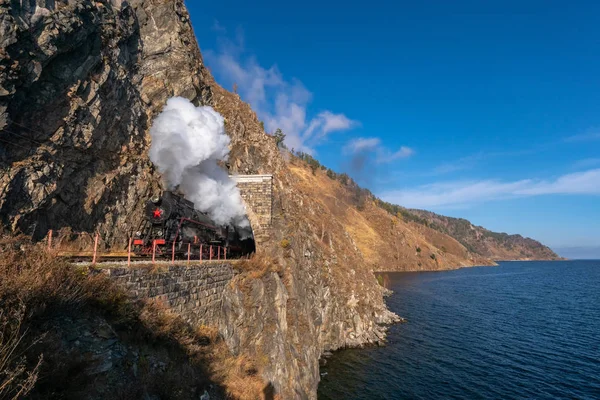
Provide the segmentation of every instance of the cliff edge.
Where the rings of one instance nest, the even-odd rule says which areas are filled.
[[[377,270],[438,270],[493,263],[487,258],[439,230],[398,217],[378,207],[374,199],[355,205],[352,190],[277,147],[274,138],[266,134],[251,106],[218,85],[204,65],[185,7],[182,0],[80,1],[69,2],[40,0],[31,8],[27,2],[1,2],[0,11],[0,217],[4,226],[41,239],[49,229],[68,227],[76,231],[100,232],[104,243],[125,247],[129,233],[139,225],[144,201],[162,187],[161,179],[148,158],[149,126],[171,96],[183,96],[197,105],[211,105],[225,117],[226,131],[231,138],[230,173],[274,175],[272,226],[260,234],[257,259],[240,274],[228,288],[222,306],[223,320],[218,328],[232,353],[253,359],[260,376],[283,398],[315,398],[319,376],[318,360],[324,351],[384,342],[386,325],[399,319],[385,307],[381,288],[372,273]]]

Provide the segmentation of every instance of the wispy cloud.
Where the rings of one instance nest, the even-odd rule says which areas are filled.
[[[218,51],[206,51],[206,61],[211,67],[218,80],[226,86],[231,87],[235,84],[238,92],[244,100],[248,101],[264,123],[267,131],[272,132],[279,128],[286,134],[285,143],[288,147],[297,150],[313,153],[314,147],[324,140],[330,133],[352,129],[361,124],[340,113],[335,113],[329,110],[324,110],[313,116],[308,115],[307,108],[312,99],[312,93],[297,79],[286,80],[276,65],[266,68],[260,65],[254,56],[247,53],[244,47],[243,33],[239,29],[235,41],[228,39],[221,40]]]
[[[381,142],[380,138],[356,138],[349,141],[344,148],[345,153],[355,153],[366,150],[371,150],[376,148],[380,146]]]
[[[211,27],[212,30],[219,33],[226,33],[227,31],[227,29],[219,23],[219,21],[215,19],[213,22],[213,24]]]
[[[600,140],[600,132],[588,132],[586,133],[580,134],[567,137],[563,141],[569,143],[579,142],[583,142],[596,141]]]
[[[364,156],[367,155],[372,155],[376,163],[384,163],[391,162],[395,160],[407,158],[413,155],[416,152],[411,148],[406,146],[402,146],[396,151],[392,151],[384,147],[381,142],[381,139],[372,137],[366,138],[361,137],[350,140],[344,147],[343,150],[346,154],[351,154]]]
[[[469,169],[474,168],[476,164],[484,158],[482,153],[467,156],[450,162],[446,162],[434,167],[432,171],[427,175],[443,175],[455,172]]]
[[[462,157],[452,161],[442,163],[435,167],[430,171],[424,174],[427,176],[433,176],[449,174],[454,172],[472,169],[478,166],[481,162],[485,162],[492,159],[518,157],[534,154],[545,151],[551,148],[554,144],[550,143],[546,143],[527,149],[521,149],[506,151],[484,151]]]
[[[413,189],[399,190],[384,192],[381,196],[384,200],[410,208],[450,208],[463,207],[468,205],[486,202],[521,197],[526,197],[555,194],[570,195],[579,194],[600,195],[600,169],[593,169],[587,171],[563,175],[553,180],[546,180],[526,179],[509,182],[505,182],[493,180],[442,182],[425,185]]]

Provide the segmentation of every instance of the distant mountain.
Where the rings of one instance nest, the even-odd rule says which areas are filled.
[[[446,234],[454,238],[468,249],[472,253],[494,260],[557,260],[562,258],[552,250],[538,241],[516,234],[510,235],[506,233],[493,232],[480,226],[476,226],[466,219],[442,216],[428,211],[412,209],[408,209],[404,215],[409,217],[413,222],[426,225],[433,229]]]

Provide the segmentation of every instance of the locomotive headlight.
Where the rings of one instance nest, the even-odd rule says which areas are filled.
[[[164,231],[160,230],[158,231],[157,232],[157,236],[161,237],[163,236],[163,232]]]
[[[158,196],[153,196],[151,199],[152,203],[157,204],[159,203],[160,199],[160,197]]]
[[[142,233],[143,232],[137,231],[135,234],[136,237],[141,237]]]

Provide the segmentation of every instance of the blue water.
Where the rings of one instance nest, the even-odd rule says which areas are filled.
[[[600,399],[600,261],[567,261],[563,262],[506,262],[497,267],[477,267],[444,272],[398,273],[388,274],[391,288],[395,293],[387,300],[391,310],[406,318],[409,323],[393,326],[390,330],[388,347],[338,351],[321,370],[324,375],[319,386],[319,399],[543,399]]]

